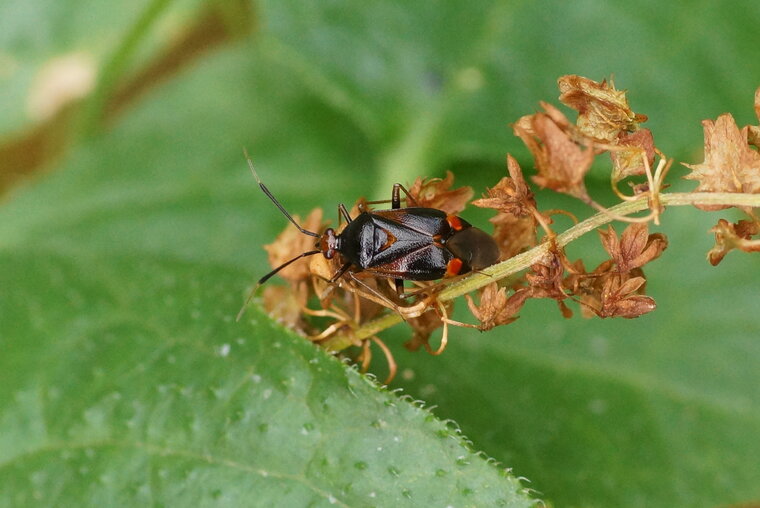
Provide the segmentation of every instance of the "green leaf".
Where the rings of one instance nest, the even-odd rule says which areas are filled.
[[[0,505],[120,505],[129,504],[200,505],[213,503],[299,506],[440,505],[453,502],[481,506],[526,506],[531,503],[517,493],[520,484],[468,450],[456,432],[425,410],[382,390],[343,364],[252,311],[242,325],[231,319],[240,298],[228,289],[239,282],[240,272],[204,263],[184,263],[161,257],[123,255],[104,259],[94,256],[24,252],[1,254],[3,287],[18,288],[0,307],[4,325],[0,402]]]
[[[117,129],[81,147],[59,171],[14,198],[0,213],[0,287],[13,289],[0,300],[0,504],[31,505],[205,504],[383,506],[531,506],[517,479],[472,450],[456,429],[409,400],[383,389],[302,338],[285,331],[253,308],[241,324],[233,321],[251,273],[250,253],[240,249],[239,238],[260,243],[256,211],[272,212],[247,171],[241,150],[251,133],[286,128],[311,106],[314,128],[335,116],[298,89],[279,86],[287,77],[253,59],[247,45],[217,55],[138,109]],[[302,144],[301,157],[351,136],[336,128],[328,137]],[[260,139],[250,145],[261,160],[279,148]],[[236,137],[226,138],[214,128],[237,116],[237,126],[227,125]],[[216,89],[215,99],[197,103],[198,90]],[[258,114],[237,115],[243,103]]]
[[[727,9],[718,3],[693,7],[656,3],[475,2],[256,2],[256,36],[204,57],[141,97],[109,130],[76,145],[50,173],[12,191],[0,209],[0,500],[16,505],[224,504],[391,506],[530,504],[516,480],[472,454],[452,429],[399,397],[381,390],[302,339],[290,335],[252,309],[243,323],[232,323],[250,281],[268,270],[261,245],[270,242],[286,222],[253,183],[240,152],[247,146],[264,181],[290,211],[303,216],[316,205],[330,212],[359,196],[386,199],[388,184],[457,169],[457,181],[483,190],[504,175],[504,153],[526,154],[506,125],[557,96],[556,77],[571,72],[599,79],[613,74],[636,111],[647,114],[658,145],[672,156],[694,162],[702,141],[699,121],[732,110],[740,124],[755,122],[751,106],[760,64],[755,57],[760,4]],[[659,310],[637,320],[561,320],[551,302],[530,302],[517,323],[482,335],[452,328],[448,350],[440,357],[405,353],[401,345],[410,332],[403,324],[383,336],[402,367],[396,385],[434,405],[437,418],[454,418],[474,445],[530,481],[538,496],[560,506],[715,506],[758,501],[758,331],[754,290],[759,258],[732,252],[717,269],[703,261],[711,241],[706,231],[719,215],[684,209],[666,211],[661,228],[672,241],[664,256],[646,269]],[[14,61],[19,73],[2,83],[0,131],[6,137],[31,125],[22,112],[32,79],[44,61],[83,45],[101,61],[116,54],[148,2],[126,12],[115,6],[73,15],[17,0],[0,7],[0,80],[4,62]],[[183,3],[172,3],[133,47],[125,72],[140,71],[171,41],[173,21],[185,28]],[[597,239],[591,235],[568,250],[591,266],[602,256]],[[566,199],[539,194],[542,209],[571,207]],[[485,225],[486,214],[468,210],[464,216]]]

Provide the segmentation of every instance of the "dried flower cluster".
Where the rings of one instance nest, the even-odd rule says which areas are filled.
[[[727,113],[720,116],[716,121],[706,120],[702,122],[704,129],[704,161],[700,164],[683,164],[693,170],[686,178],[699,181],[696,192],[760,194],[760,126],[747,126],[739,129],[732,115]],[[725,255],[735,248],[749,253],[760,251],[760,220],[755,209],[751,207],[739,207],[748,219],[731,223],[722,218],[710,231],[715,233],[715,246],[708,252],[708,258],[711,264],[716,265],[721,262]],[[697,204],[703,210],[722,210],[731,206],[723,204],[703,205]],[[755,94],[755,112],[760,124],[760,87]]]
[[[568,301],[577,302],[584,316],[635,318],[656,309],[655,301],[645,293],[644,265],[659,257],[668,245],[663,233],[649,233],[648,221],[658,224],[664,201],[664,179],[672,163],[656,149],[652,133],[639,125],[648,118],[631,110],[625,93],[606,81],[599,83],[575,75],[559,78],[560,101],[579,113],[573,123],[559,109],[542,101],[542,112],[522,117],[512,127],[532,153],[537,174],[531,178],[536,185],[573,196],[594,207],[607,222],[613,219],[629,223],[620,236],[612,226],[598,230],[602,245],[610,258],[588,272],[581,259],[570,262],[551,227],[556,210],[541,211],[516,159],[507,155],[507,174],[472,205],[495,210],[493,236],[499,248],[502,262],[522,253],[543,251],[523,266],[522,276],[503,278],[494,277],[477,285],[477,304],[470,294],[464,295],[477,325],[450,320],[454,300],[442,296],[451,279],[436,283],[417,283],[410,298],[399,298],[391,280],[351,269],[335,283],[327,282],[341,267],[344,261],[317,256],[297,262],[280,272],[290,287],[268,285],[263,292],[264,305],[275,317],[331,350],[344,351],[355,346],[354,359],[366,369],[371,359],[371,343],[379,346],[389,360],[390,380],[397,369],[389,350],[375,334],[403,318],[414,332],[406,347],[438,354],[446,347],[449,324],[486,330],[513,322],[528,298],[553,298],[566,318],[573,314]],[[760,194],[760,126],[749,126],[739,129],[730,113],[705,123],[705,160],[700,164],[683,164],[693,171],[685,177],[700,182],[689,200],[703,210],[719,210],[731,206],[731,199],[719,199],[727,193]],[[707,256],[714,266],[733,248],[749,252],[760,251],[760,223],[754,205],[738,207],[747,217],[733,224],[721,218],[713,230],[717,242]],[[634,218],[619,216],[592,200],[583,179],[599,156],[610,157],[612,186],[623,201],[646,200],[649,215]],[[449,171],[444,179],[417,179],[409,189],[408,205],[440,209],[455,215],[462,211],[474,194],[469,187],[453,188],[454,175]],[[313,240],[290,226],[266,249],[273,268],[313,247]],[[326,227],[321,210],[313,210],[302,226],[318,232]],[[443,326],[443,334],[438,348],[430,346],[431,333]],[[622,194],[617,184],[629,178],[631,195]],[[367,208],[372,203],[361,199],[350,215]],[[755,110],[760,121],[760,88],[755,94]]]

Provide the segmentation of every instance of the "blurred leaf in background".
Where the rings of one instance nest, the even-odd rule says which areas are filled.
[[[329,211],[360,196],[386,199],[391,183],[456,171],[457,181],[482,191],[505,174],[504,155],[511,151],[531,165],[507,124],[557,96],[556,78],[569,72],[599,79],[613,75],[637,111],[648,115],[659,148],[679,160],[700,161],[701,120],[730,110],[742,125],[753,120],[752,99],[759,82],[760,4],[740,1],[729,9],[717,4],[510,2],[257,2],[145,1],[119,5],[28,0],[0,4],[0,178],[4,192],[0,221],[0,494],[1,504],[244,504],[376,506],[529,505],[524,485],[537,491],[530,496],[560,506],[714,506],[759,501],[760,413],[756,257],[732,253],[715,269],[704,260],[714,217],[689,209],[667,210],[660,229],[670,236],[670,249],[646,271],[659,310],[636,320],[563,320],[551,302],[529,302],[517,323],[482,334],[455,329],[442,357],[406,353],[402,346],[410,331],[401,324],[385,335],[403,369],[395,386],[433,406],[436,418],[455,420],[475,448],[498,460],[498,468],[475,454],[453,429],[396,395],[378,389],[349,368],[267,321],[256,309],[240,324],[233,319],[249,283],[267,270],[262,248],[286,223],[252,182],[241,153],[247,146],[265,181],[291,212],[304,215],[315,205]],[[570,247],[571,259],[599,251],[596,237]],[[540,193],[541,208],[569,207],[567,200]],[[592,194],[610,200],[601,167]],[[487,214],[468,209],[462,215],[486,226]],[[521,486],[503,467],[531,480]]]

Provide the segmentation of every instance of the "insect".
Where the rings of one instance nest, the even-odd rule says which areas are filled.
[[[414,200],[400,183],[392,186],[391,209],[383,210],[362,211],[353,219],[344,205],[338,205],[339,213],[348,224],[339,234],[332,228],[328,228],[321,234],[303,229],[281,205],[259,178],[250,159],[246,155],[249,166],[261,189],[293,225],[302,233],[316,238],[315,249],[304,252],[280,265],[259,279],[257,286],[263,284],[278,272],[299,259],[320,253],[330,260],[338,253],[344,262],[328,282],[335,283],[350,269],[354,272],[365,271],[377,276],[393,279],[399,296],[404,298],[404,280],[429,281],[480,270],[497,262],[500,250],[492,237],[456,215],[450,215],[439,209],[419,207],[401,207],[401,190],[406,194],[408,204]]]

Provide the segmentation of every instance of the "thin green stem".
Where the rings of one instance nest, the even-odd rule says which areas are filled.
[[[549,244],[544,243],[525,252],[448,285],[437,297],[438,302],[445,302],[466,294],[526,269],[537,262],[549,252]],[[623,202],[608,209],[608,212],[601,212],[575,225],[556,237],[555,244],[562,248],[584,235],[614,220],[613,216],[625,216],[649,209],[649,204],[646,196],[640,199]],[[716,193],[671,193],[660,195],[660,204],[665,206],[706,205],[719,205],[760,208],[760,194]],[[376,319],[368,322],[354,331],[353,340],[368,338],[402,321],[402,317],[395,313],[387,313]],[[344,349],[353,343],[346,337],[336,336],[323,343],[326,348],[335,351]]]

